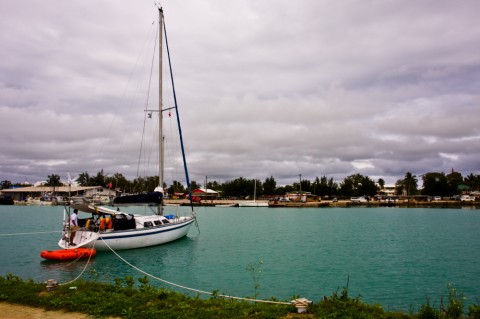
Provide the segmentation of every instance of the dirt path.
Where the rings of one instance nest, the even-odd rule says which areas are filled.
[[[92,319],[88,315],[77,313],[68,313],[61,311],[46,311],[40,308],[37,308],[26,306],[1,302],[0,303],[0,317],[6,319],[61,319],[65,318],[74,319]]]

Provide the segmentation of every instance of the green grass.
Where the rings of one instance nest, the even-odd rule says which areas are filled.
[[[290,305],[265,304],[231,300],[222,298],[215,294],[209,299],[188,296],[162,288],[158,288],[150,285],[146,276],[137,280],[129,276],[115,280],[115,284],[79,281],[69,285],[58,286],[55,290],[48,292],[44,283],[40,283],[29,280],[24,280],[16,276],[10,274],[0,277],[0,301],[32,306],[50,310],[60,310],[80,312],[96,317],[147,318],[287,318],[417,318],[425,319],[446,318],[467,318],[480,319],[480,306],[474,305],[464,310],[464,296],[450,286],[447,304],[443,304],[443,298],[439,310],[431,306],[429,300],[415,313],[406,313],[385,311],[380,305],[370,305],[363,303],[359,297],[351,298],[346,288],[310,305],[306,314],[296,314],[296,308]]]

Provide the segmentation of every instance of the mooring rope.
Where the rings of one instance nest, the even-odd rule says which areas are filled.
[[[141,273],[149,277],[168,285],[172,286],[196,293],[219,297],[229,299],[230,299],[270,304],[291,305],[291,302],[285,302],[266,300],[233,296],[223,294],[219,294],[189,287],[171,282],[156,276],[147,272],[132,264],[117,253],[113,248],[108,245],[107,241],[103,240],[103,239],[99,231],[98,236],[95,240],[93,244],[92,249],[94,249],[96,243],[99,238],[101,238],[107,247],[121,260],[129,266]],[[72,283],[76,281],[83,275],[87,268],[90,264],[91,259],[93,255],[91,253],[85,265],[79,275],[75,278],[67,282],[62,283],[58,283],[59,286],[67,285]],[[54,231],[50,232],[44,232],[24,233],[4,234],[0,234],[0,236],[25,235],[29,234],[44,233],[51,233],[62,232],[60,231]],[[72,263],[77,261],[81,258],[79,256],[77,259],[71,262]],[[197,223],[197,227],[199,231],[199,228]]]
[[[61,286],[63,285],[67,285],[72,283],[79,279],[83,274],[89,265],[93,254],[90,254],[90,255],[84,267],[78,276],[74,279],[68,282],[62,283],[57,284]],[[98,238],[94,241],[92,248],[93,249],[94,249],[96,242]],[[78,261],[81,257],[80,255],[77,259],[72,262],[72,263]]]
[[[221,294],[210,292],[188,287],[168,281],[164,279],[158,277],[147,272],[132,264],[119,255],[116,251],[111,248],[105,240],[103,241],[109,249],[121,260],[125,263],[139,272],[149,277],[157,280],[163,283],[179,288],[193,292],[212,296],[215,295],[215,296],[230,299],[247,301],[263,303],[274,304],[291,305],[291,302],[283,302],[267,300],[239,297]]]
[[[14,233],[0,234],[0,236],[11,236],[24,235],[39,234],[43,234],[58,233],[63,231],[49,231],[47,232],[38,232],[22,233]]]
[[[19,233],[14,233],[0,234],[0,237],[5,236],[17,236],[24,235],[41,234],[60,233],[64,231],[48,231],[46,232],[39,232]],[[90,255],[87,262],[85,266],[79,275],[74,279],[68,282],[59,284],[57,285],[66,285],[72,283],[77,280],[82,276],[89,264],[92,257],[92,253]],[[82,257],[80,256],[65,266],[67,266],[77,261]],[[96,242],[96,241],[95,239],[95,241],[92,248],[93,250]]]

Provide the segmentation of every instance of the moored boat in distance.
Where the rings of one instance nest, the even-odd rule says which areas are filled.
[[[256,181],[255,179],[254,188],[254,198],[253,200],[241,201],[238,203],[239,207],[267,207],[269,206],[268,201],[257,201],[256,198]]]
[[[114,198],[113,203],[115,206],[126,205],[133,205],[131,204],[140,205],[160,205],[162,202],[163,194],[160,190],[156,190],[156,191],[148,193],[134,194],[130,194],[126,195],[118,196]]]
[[[10,197],[0,197],[0,205],[14,205],[14,200]]]
[[[259,201],[253,200],[255,201],[241,201],[238,203],[239,207],[269,207],[269,203],[266,201]]]

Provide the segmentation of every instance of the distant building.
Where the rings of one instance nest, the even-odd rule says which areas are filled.
[[[49,186],[41,186],[37,187],[33,186],[18,188],[10,189],[4,189],[0,190],[0,194],[9,196],[16,201],[24,201],[30,198],[39,198],[45,196],[61,196],[65,197],[72,196],[83,197],[106,196],[115,196],[115,190],[100,186],[55,186],[57,187]]]
[[[381,195],[391,196],[395,196],[396,194],[396,190],[395,185],[384,185],[384,188],[379,190],[378,194]],[[379,186],[378,183],[377,186]]]
[[[219,197],[219,192],[215,191],[211,189],[200,188],[195,190],[192,193],[192,195],[198,197],[202,199],[215,199]]]
[[[311,192],[299,191],[293,191],[295,192],[290,192],[285,194],[285,196],[284,196],[287,201],[300,202],[304,202],[311,201],[315,200],[317,196],[311,194]]]

